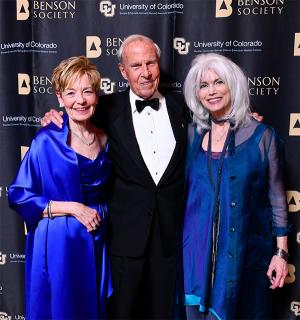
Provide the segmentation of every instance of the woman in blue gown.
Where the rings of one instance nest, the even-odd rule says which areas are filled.
[[[107,204],[110,163],[107,154],[107,137],[105,133],[91,124],[90,119],[94,113],[97,104],[100,84],[100,75],[96,68],[84,56],[68,58],[61,62],[53,71],[52,84],[60,105],[65,107],[66,112],[61,129],[52,124],[39,130],[23,160],[16,177],[9,189],[9,203],[25,220],[28,231],[26,245],[26,319],[106,319],[106,300],[112,293],[110,266],[107,254],[105,228],[107,216]]]
[[[194,61],[185,81],[184,92],[187,104],[193,113],[193,123],[189,129],[189,140],[187,170],[187,200],[183,233],[183,257],[185,301],[188,319],[271,319],[271,289],[283,286],[287,271],[287,235],[288,231],[287,204],[282,174],[281,142],[273,128],[258,122],[250,116],[249,99],[247,79],[240,68],[229,59],[221,55],[211,53],[197,56]],[[277,248],[272,248],[275,241]]]

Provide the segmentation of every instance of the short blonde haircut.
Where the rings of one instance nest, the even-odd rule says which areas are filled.
[[[64,60],[60,62],[58,66],[54,68],[52,75],[52,85],[55,92],[62,93],[67,87],[70,83],[74,81],[78,78],[84,76],[82,75],[87,75],[91,82],[92,87],[94,91],[98,94],[100,89],[100,78],[101,80],[100,74],[95,65],[94,65],[84,56],[74,56],[76,57],[71,57]]]

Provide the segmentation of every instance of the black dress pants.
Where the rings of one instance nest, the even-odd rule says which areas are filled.
[[[136,257],[111,256],[111,261],[114,289],[113,296],[109,304],[109,318],[114,319],[171,319],[175,300],[176,261],[176,254],[166,257],[163,252],[157,215],[153,222],[152,228],[145,253],[141,257],[135,258]]]

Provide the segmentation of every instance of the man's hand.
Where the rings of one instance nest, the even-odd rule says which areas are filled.
[[[48,112],[46,112],[44,116],[41,120],[41,126],[44,127],[48,125],[52,122],[57,126],[60,128],[62,127],[63,119],[62,120],[63,112],[61,111],[58,112],[58,111],[54,109],[52,109]]]
[[[256,112],[252,112],[251,115],[253,118],[260,122],[264,121],[263,120],[263,116]]]

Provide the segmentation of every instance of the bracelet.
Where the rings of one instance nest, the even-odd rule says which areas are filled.
[[[53,219],[52,211],[51,210],[51,206],[52,200],[50,200],[47,205],[47,214],[49,219]]]
[[[274,255],[278,256],[285,260],[287,263],[288,261],[289,256],[288,252],[283,249],[279,248],[277,248]]]

